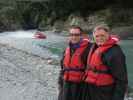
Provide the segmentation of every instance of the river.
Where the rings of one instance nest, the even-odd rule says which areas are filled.
[[[132,81],[133,75],[133,66],[132,68],[133,64],[133,40],[122,40],[120,43],[121,46],[126,56],[126,61],[128,73],[129,85],[129,86],[133,88],[133,79]]]

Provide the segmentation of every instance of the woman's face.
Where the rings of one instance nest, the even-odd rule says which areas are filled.
[[[109,37],[109,33],[102,29],[98,29],[100,30],[96,30],[93,34],[93,36],[97,45],[102,45],[107,41]]]
[[[69,41],[72,43],[76,43],[80,42],[81,34],[80,29],[76,28],[73,28],[69,30]]]

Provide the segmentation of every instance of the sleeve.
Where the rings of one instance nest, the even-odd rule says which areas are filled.
[[[113,95],[112,100],[124,100],[124,98],[127,88],[128,83],[127,74],[126,63],[125,56],[120,47],[119,46],[115,46],[111,51],[111,53],[110,51],[111,56],[108,63],[109,63],[111,72],[115,80],[115,85]]]

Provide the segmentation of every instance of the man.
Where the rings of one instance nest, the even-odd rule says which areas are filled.
[[[87,68],[85,78],[85,82],[87,83],[86,92],[87,93],[88,91],[88,94],[85,94],[84,99],[85,100],[124,100],[124,96],[126,91],[127,85],[127,73],[125,60],[125,56],[122,51],[120,47],[117,43],[118,42],[117,39],[112,38],[110,34],[109,34],[110,32],[108,27],[101,25],[95,28],[93,32],[93,36],[95,41],[95,43],[92,47],[89,53],[87,63]]]
[[[81,28],[77,26],[72,26],[69,31],[69,44],[64,53],[64,55],[61,61],[61,69],[59,77],[59,93],[58,100],[81,100],[83,84],[82,82],[82,78],[84,74],[84,72],[87,62],[87,56],[91,45],[87,39],[83,39],[81,35]]]

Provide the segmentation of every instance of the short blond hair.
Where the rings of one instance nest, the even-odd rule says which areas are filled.
[[[109,33],[110,32],[110,28],[106,25],[98,25],[94,28],[93,33],[95,33],[95,31],[103,29],[101,30],[105,30],[104,31]]]

